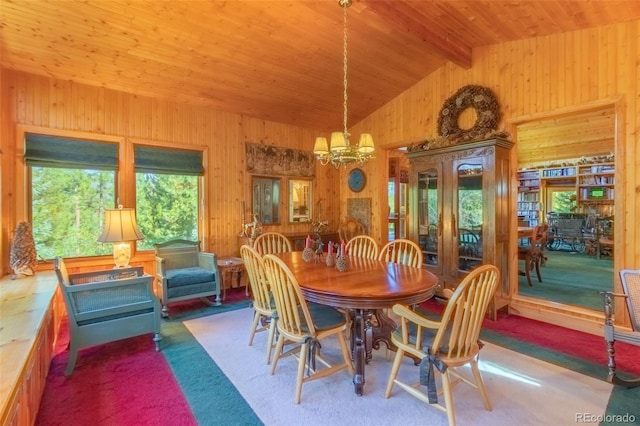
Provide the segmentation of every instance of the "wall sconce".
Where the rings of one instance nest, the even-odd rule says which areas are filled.
[[[120,205],[117,209],[107,209],[105,212],[105,223],[101,234],[97,241],[104,243],[113,243],[113,251],[114,261],[117,268],[124,268],[128,266],[131,256],[131,250],[130,241],[135,241],[145,239],[137,225],[135,215],[135,210],[132,208],[124,208]]]

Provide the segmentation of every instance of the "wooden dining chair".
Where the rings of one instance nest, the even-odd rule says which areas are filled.
[[[528,244],[518,246],[518,259],[524,262],[522,270],[519,270],[519,275],[526,277],[529,286],[532,286],[531,275],[531,271],[535,269],[537,277],[539,282],[542,282],[540,270],[541,256],[541,252],[538,239],[540,234],[540,226],[534,226],[528,239]]]
[[[353,376],[354,370],[345,336],[346,324],[345,316],[337,310],[331,307],[311,302],[307,303],[296,279],[287,265],[281,259],[269,253],[264,258],[264,262],[274,298],[278,317],[277,328],[279,334],[275,351],[271,366],[271,374],[274,374],[279,360],[291,354],[298,358],[298,364],[294,402],[300,404],[303,383],[321,378],[345,369]],[[343,362],[332,365],[318,353],[321,341],[332,336],[337,338],[340,346]],[[284,345],[290,343],[295,345],[283,353]],[[322,364],[325,368],[316,368],[316,361]]]
[[[407,266],[422,267],[423,261],[423,256],[422,251],[419,245],[412,241],[407,239],[397,239],[387,243],[380,251],[379,260],[395,263],[399,263]]]
[[[446,412],[449,425],[455,425],[455,415],[452,392],[452,387],[460,381],[467,383],[479,391],[486,409],[491,412],[492,408],[478,365],[478,356],[482,345],[478,340],[484,318],[488,307],[498,286],[500,273],[495,265],[484,264],[471,271],[458,286],[448,301],[440,321],[430,320],[402,304],[393,305],[393,312],[399,316],[400,327],[392,334],[391,340],[398,347],[384,395],[388,399],[395,384],[421,401]],[[398,379],[398,373],[405,355],[421,360],[418,383],[410,384]],[[434,372],[440,372],[444,404],[439,404]],[[473,376],[473,380],[457,369],[469,364]]]
[[[372,237],[364,235],[360,235],[352,237],[347,243],[346,247],[348,255],[355,257],[369,259],[378,259],[379,253],[379,248],[377,242]]]
[[[354,237],[358,235],[362,235],[366,234],[365,226],[359,221],[355,219],[349,218],[339,225],[338,229],[339,237],[341,241],[348,241]]]
[[[272,296],[264,265],[262,256],[252,247],[244,244],[240,249],[241,256],[243,260],[248,275],[253,301],[254,316],[249,336],[249,347],[253,344],[254,337],[257,332],[268,331],[266,354],[266,361],[269,365],[274,345],[277,322],[275,303]]]
[[[548,243],[549,233],[549,227],[548,223],[543,223],[539,228],[537,239],[537,243],[539,250],[539,266],[545,266],[546,262],[548,259],[544,252],[547,247]]]
[[[292,245],[290,240],[283,234],[276,232],[266,232],[257,236],[253,243],[253,248],[261,255],[276,253],[292,252]]]

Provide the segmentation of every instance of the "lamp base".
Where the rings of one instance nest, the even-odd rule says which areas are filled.
[[[128,267],[130,261],[131,255],[131,248],[128,242],[122,242],[120,243],[115,243],[113,246],[113,255],[116,268],[124,268]]]

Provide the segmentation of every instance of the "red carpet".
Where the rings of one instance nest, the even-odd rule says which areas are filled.
[[[63,375],[68,357],[67,346],[68,340],[67,325],[63,324],[55,356],[52,362],[36,424],[44,426],[53,425],[95,426],[110,425],[159,425],[163,424],[191,426],[197,423],[167,362],[161,352],[156,352],[150,336],[141,336],[80,351],[74,373],[68,379]],[[607,359],[605,345],[603,338],[524,318],[502,314],[497,322],[485,320],[485,328],[510,337],[606,366]],[[616,343],[616,360],[621,371],[640,375],[640,348],[628,344]],[[172,310],[202,308],[200,300],[181,305],[172,306]],[[226,302],[244,298],[244,291],[240,289],[229,293]],[[429,301],[424,307],[433,311],[441,311],[442,305]]]
[[[607,357],[606,344],[603,337],[577,331],[514,315],[510,315],[500,312],[498,321],[485,320],[483,326],[486,330],[491,330],[512,338],[537,345],[541,347],[595,363],[603,366],[607,366]],[[621,342],[616,342],[615,346],[616,352],[616,362],[618,370],[635,374],[640,376],[640,347],[635,346]],[[440,313],[445,305],[432,300],[421,305],[424,309]]]
[[[80,351],[74,372],[70,377],[64,377],[64,371],[68,358],[68,327],[63,323],[55,356],[52,361],[36,424],[41,425],[79,426],[100,425],[159,425],[164,424],[190,426],[197,423],[162,353],[156,351],[150,336],[139,336],[111,344],[102,345]]]

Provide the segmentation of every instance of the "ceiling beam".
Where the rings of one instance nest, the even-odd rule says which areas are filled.
[[[465,69],[470,69],[472,65],[472,49],[459,41],[444,29],[439,27],[435,20],[428,22],[419,22],[420,16],[413,11],[410,4],[389,0],[361,0],[372,13],[376,14],[382,21],[399,31],[421,40],[429,49],[434,50],[448,60]]]

